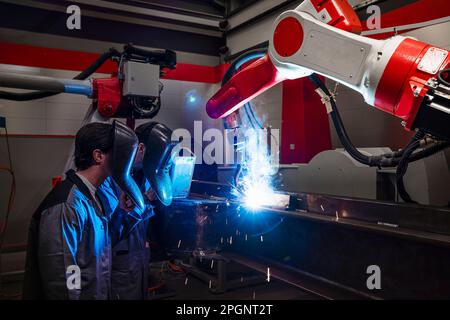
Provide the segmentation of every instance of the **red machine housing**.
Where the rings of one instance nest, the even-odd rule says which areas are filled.
[[[356,13],[352,7],[347,0],[310,0],[310,1],[319,14],[325,8],[331,18],[331,19],[327,24],[335,27],[342,30],[358,34],[360,34],[362,30],[362,25],[360,20]]]
[[[380,109],[397,117],[403,120],[407,129],[412,129],[414,121],[424,98],[428,91],[427,82],[440,71],[447,68],[450,64],[450,55],[443,61],[441,65],[431,72],[423,71],[419,66],[428,50],[434,47],[422,42],[413,39],[407,38],[399,46],[389,61],[379,82],[375,96],[375,106]]]
[[[268,56],[266,56],[256,61],[238,73],[237,76],[232,77],[208,102],[206,106],[206,110],[209,116],[214,119],[226,117],[262,92],[284,80],[280,75]]]
[[[278,71],[267,54],[265,57],[256,61],[236,74],[207,102],[206,109],[209,116],[214,119],[227,117],[248,102],[263,92],[283,81],[286,80]],[[350,4],[345,0],[310,0],[302,3],[301,7],[311,3],[318,15],[326,11],[331,19],[328,24],[340,29],[350,32],[356,33],[360,33],[362,29],[361,22]],[[276,50],[282,56],[289,57],[299,50],[303,42],[303,29],[296,19],[291,18],[287,18],[279,22],[276,28],[272,39]]]
[[[115,115],[118,109],[121,102],[121,93],[122,91],[120,82],[116,74],[110,78],[94,79],[93,82],[94,97],[96,97],[97,109],[100,114],[105,117],[111,117]]]

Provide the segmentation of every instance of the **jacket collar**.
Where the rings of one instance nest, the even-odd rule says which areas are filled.
[[[104,213],[104,205],[100,196],[99,198],[99,202],[101,207],[99,207],[97,202],[93,197],[89,189],[86,185],[80,178],[72,168],[71,170],[70,170],[66,172],[66,176],[71,182],[75,184],[82,194],[88,198],[92,203],[92,205],[98,209],[99,210],[98,212]],[[101,217],[103,216],[102,215],[98,213],[97,214]]]
[[[95,202],[93,198],[89,189],[78,176],[74,170],[72,169],[66,172],[66,174],[67,179],[68,179],[75,184],[82,194],[91,200]]]

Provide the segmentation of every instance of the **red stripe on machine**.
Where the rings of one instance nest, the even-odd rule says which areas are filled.
[[[448,0],[420,0],[410,4],[389,12],[382,14],[380,19],[381,25],[381,29],[415,24],[438,19],[450,16],[450,6]],[[370,35],[367,37],[378,39],[385,39],[394,35],[394,32],[387,32],[378,34]],[[366,21],[363,21],[363,31],[369,31]],[[406,30],[402,30],[396,33],[400,34],[413,30],[414,28]]]

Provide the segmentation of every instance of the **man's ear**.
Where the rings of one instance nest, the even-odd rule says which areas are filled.
[[[98,149],[95,149],[92,153],[93,161],[94,159],[95,164],[102,164],[104,162],[105,158],[105,154]]]

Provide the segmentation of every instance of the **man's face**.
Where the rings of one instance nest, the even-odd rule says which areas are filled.
[[[111,171],[111,150],[107,153],[103,153],[101,150],[97,149],[93,151],[93,157],[95,164],[96,165],[97,165],[101,168],[104,173],[105,177],[107,176],[111,176],[112,172]]]
[[[136,156],[133,165],[133,169],[138,170],[142,169],[143,164],[143,160],[145,153],[145,146],[143,143],[139,143],[138,146]]]

